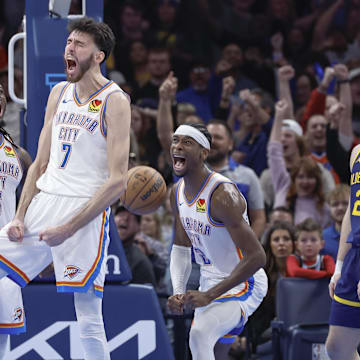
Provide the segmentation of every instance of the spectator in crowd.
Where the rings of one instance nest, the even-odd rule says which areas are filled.
[[[241,192],[247,200],[249,217],[251,226],[256,235],[260,238],[264,230],[265,224],[265,218],[264,203],[260,183],[258,177],[252,169],[243,165],[228,161],[233,147],[233,140],[231,130],[227,124],[220,120],[212,120],[208,123],[207,128],[212,137],[212,146],[207,161],[211,169],[216,171],[234,181]]]
[[[114,217],[120,238],[121,238],[125,254],[132,273],[132,282],[140,284],[152,284],[155,288],[156,282],[153,266],[150,260],[136,244],[137,242],[137,235],[140,231],[140,222],[141,216],[133,214],[120,205],[115,211],[115,217]]]
[[[320,225],[311,218],[308,218],[296,226],[296,247],[298,254],[289,255],[286,262],[286,268],[287,276],[292,277],[301,277],[309,279],[317,279],[326,277],[330,278],[333,274],[335,269],[335,263],[333,258],[328,255],[320,255],[320,252],[324,245],[324,241],[322,238],[322,229]]]
[[[238,44],[234,43],[229,43],[223,48],[221,58],[217,63],[215,67],[215,72],[216,76],[220,78],[228,76],[232,76],[235,81],[235,93],[245,89],[253,89],[258,87],[258,85],[244,73],[243,68],[244,61],[243,52],[241,48]],[[221,85],[220,81],[219,83],[220,87]]]
[[[328,226],[330,219],[329,209],[325,202],[321,175],[321,171],[315,161],[308,157],[303,157],[299,159],[298,163],[293,166],[291,174],[287,171],[283,155],[284,150],[281,141],[281,130],[284,118],[287,114],[289,110],[285,100],[281,100],[276,105],[275,118],[268,146],[268,160],[275,191],[275,207],[280,206],[288,206],[294,213],[294,223],[297,224],[310,216],[321,224],[322,228]]]
[[[232,156],[235,161],[252,168],[259,177],[263,170],[267,168],[267,162],[266,157],[261,157],[257,154],[265,153],[271,127],[272,121],[268,108],[268,103],[266,94],[262,91],[249,91],[249,89],[240,91],[239,98],[233,97],[233,102],[228,121],[230,127],[235,128],[234,120],[238,119],[241,128],[235,134],[235,140],[234,151]]]
[[[307,155],[306,144],[303,136],[303,131],[297,122],[292,120],[294,115],[290,91],[289,82],[295,75],[294,69],[290,66],[283,66],[278,70],[279,86],[280,89],[279,94],[280,98],[286,99],[288,106],[281,128],[281,132],[277,141],[271,144],[271,149],[278,148],[282,145],[282,152],[287,172],[290,173],[295,165],[299,163],[300,158]],[[265,169],[261,175],[260,179],[267,207],[271,209],[274,205],[275,194],[273,181],[272,181],[270,169]],[[324,192],[326,194],[335,187],[334,179],[329,171],[319,164]]]
[[[150,78],[140,89],[135,89],[134,94],[134,100],[145,98],[149,98],[154,99],[158,102],[158,92],[159,88],[162,83],[166,78],[170,70],[171,64],[171,58],[169,50],[162,48],[150,48],[148,54],[148,62],[147,66],[150,74]]]
[[[271,339],[271,330],[270,326],[271,322],[275,317],[276,289],[277,280],[281,277],[286,277],[286,260],[288,256],[294,253],[295,249],[295,234],[292,225],[286,222],[278,221],[273,224],[266,233],[266,238],[264,242],[264,247],[266,255],[266,261],[265,270],[268,276],[269,282],[269,287],[268,292],[261,305],[250,318],[251,329],[252,335],[251,337],[254,343],[255,347],[260,344],[265,342]]]
[[[151,39],[148,33],[149,23],[143,16],[143,8],[138,1],[131,0],[127,0],[112,5],[113,12],[109,18],[109,20],[116,36],[117,41],[115,46],[114,57],[116,68],[120,71],[126,74],[130,67],[128,55],[130,44],[135,41],[143,41],[147,42]]]
[[[288,208],[283,206],[273,208],[270,212],[269,217],[269,224],[272,225],[276,222],[280,221],[289,223],[289,224],[293,225],[294,221],[293,214]]]
[[[194,115],[196,114],[196,110],[195,106],[189,103],[178,103],[176,109],[176,124],[179,126],[185,123],[185,119],[189,116]]]
[[[349,82],[351,90],[351,97],[353,101],[353,106],[352,110],[353,110],[352,122],[354,134],[357,138],[360,138],[360,67],[356,67],[349,72]]]
[[[190,72],[190,86],[176,94],[176,99],[178,103],[190,103],[195,107],[197,115],[201,117],[206,123],[213,117],[218,106],[220,98],[220,88],[212,86],[213,82],[210,81],[211,75],[210,66],[204,61],[198,60],[193,63]]]
[[[149,111],[149,106],[153,105],[151,100],[147,101],[143,101],[140,105],[145,106],[142,108],[139,106],[132,106],[131,111],[131,127],[136,139],[139,149],[138,160],[140,164],[147,165],[156,168],[157,166],[158,157],[161,151],[161,148],[156,135],[156,131],[154,119],[154,115],[156,118],[156,112]]]
[[[350,196],[350,189],[349,185],[345,184],[338,184],[327,196],[327,201],[329,205],[330,209],[331,221],[332,219],[331,225],[323,230],[322,235],[325,242],[324,247],[321,251],[321,254],[325,254],[329,255],[336,261],[340,238],[340,233],[342,221],[345,214]]]
[[[127,73],[128,74],[127,81],[131,83],[134,88],[141,88],[150,80],[151,76],[148,67],[148,50],[146,45],[143,41],[139,40],[135,40],[130,43],[129,48],[129,62],[130,67]]]

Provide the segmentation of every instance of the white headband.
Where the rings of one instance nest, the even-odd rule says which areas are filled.
[[[207,150],[210,150],[210,143],[209,141],[203,133],[194,127],[189,125],[180,125],[175,132],[174,135],[179,135],[188,136],[192,138]]]

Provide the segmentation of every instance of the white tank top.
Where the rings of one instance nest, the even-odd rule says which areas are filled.
[[[20,182],[23,174],[23,170],[21,166],[21,163],[15,148],[10,142],[6,140],[4,136],[0,133],[0,229],[14,218],[16,209],[16,189]]]
[[[61,91],[53,118],[50,157],[46,171],[38,180],[36,184],[41,191],[59,195],[79,197],[92,197],[99,187],[105,182],[109,175],[107,160],[106,131],[105,115],[107,102],[110,95],[115,92],[123,92],[114,81],[110,81],[100,89],[90,96],[87,101],[80,103],[76,93],[76,84],[66,83]]]
[[[241,260],[242,256],[241,249],[236,247],[228,231],[222,223],[219,223],[212,219],[210,214],[211,202],[211,197],[215,189],[222,183],[230,183],[236,185],[227,178],[217,173],[211,172],[205,180],[198,194],[190,201],[187,200],[184,193],[185,184],[183,179],[180,180],[177,189],[177,204],[181,221],[186,232],[191,241],[193,248],[196,262],[201,266],[201,275],[210,278],[222,278],[227,277]],[[246,208],[242,215],[245,221],[249,223],[247,216]]]

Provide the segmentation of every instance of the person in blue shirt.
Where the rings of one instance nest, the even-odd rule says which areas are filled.
[[[327,201],[329,205],[330,209],[330,213],[332,221],[331,225],[323,230],[323,238],[325,242],[324,248],[321,250],[321,254],[326,254],[332,256],[335,261],[336,261],[338,251],[340,236],[340,231],[343,218],[345,214],[349,199],[350,189],[348,185],[344,184],[339,184],[327,195]]]

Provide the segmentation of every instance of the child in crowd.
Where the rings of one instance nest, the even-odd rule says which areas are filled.
[[[327,202],[330,208],[330,213],[332,221],[330,226],[324,229],[322,235],[325,242],[324,248],[321,250],[321,254],[326,254],[331,256],[336,261],[339,244],[341,224],[347,208],[350,195],[350,187],[345,184],[339,184],[327,195]]]
[[[333,258],[328,255],[319,255],[320,251],[324,246],[324,241],[322,238],[322,230],[320,225],[311,218],[308,218],[296,226],[296,247],[298,255],[289,255],[286,262],[286,271],[288,277],[301,277],[309,279],[317,279],[325,277],[330,277],[334,274],[335,264]]]

